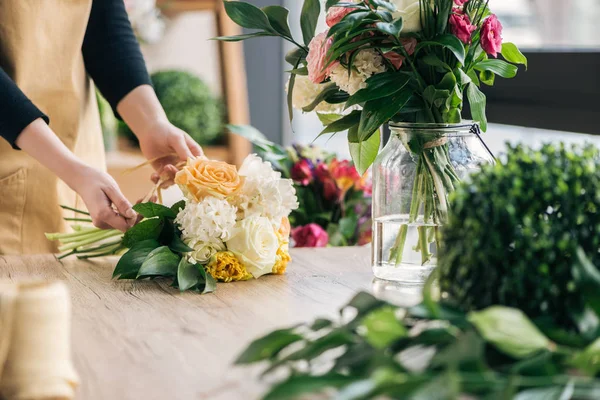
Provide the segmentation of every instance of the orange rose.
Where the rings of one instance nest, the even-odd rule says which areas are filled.
[[[225,162],[210,160],[203,158],[190,158],[184,168],[176,174],[175,182],[190,199],[198,202],[208,196],[213,196],[219,198],[224,198],[234,193],[240,189],[243,183],[243,178],[239,176],[236,167]]]

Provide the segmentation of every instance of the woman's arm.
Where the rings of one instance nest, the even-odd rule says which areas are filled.
[[[38,118],[28,125],[17,137],[16,144],[22,149],[54,173],[82,197],[91,215],[94,225],[100,228],[115,228],[124,231],[134,224],[136,216],[131,204],[120,191],[115,181],[107,174],[99,171],[87,165],[77,158],[58,138],[45,122]],[[118,212],[112,208],[113,203]]]
[[[129,21],[123,0],[104,0],[93,2],[82,50],[87,71],[101,92],[111,105],[117,116],[125,121],[140,141],[141,150],[148,160],[176,153],[176,157],[162,159],[159,163],[152,164],[159,171],[167,164],[172,164],[191,156],[198,156],[202,154],[200,146],[193,141],[190,136],[170,123],[152,88],[143,57]]]

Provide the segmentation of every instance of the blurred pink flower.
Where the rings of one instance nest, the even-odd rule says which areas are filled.
[[[306,186],[311,183],[313,178],[312,173],[311,165],[309,161],[305,159],[302,159],[292,166],[290,173],[293,180],[304,186]]]
[[[338,23],[347,15],[353,11],[359,9],[354,7],[331,7],[327,13],[326,20],[326,24],[331,27]]]
[[[452,13],[450,17],[449,22],[452,34],[456,36],[462,42],[466,44],[471,43],[471,37],[472,33],[477,29],[471,22],[468,15],[462,12],[460,13]]]
[[[307,56],[307,66],[309,74],[309,79],[316,84],[322,83],[329,75],[333,65],[327,66],[327,52],[331,47],[333,42],[333,38],[327,38],[327,31],[319,34],[314,37],[309,44],[309,52]]]
[[[481,45],[485,52],[490,55],[496,58],[498,52],[501,52],[502,46],[502,32],[503,28],[502,25],[495,14],[491,14],[483,23],[481,30]]]
[[[298,227],[292,229],[291,235],[295,243],[295,247],[326,247],[329,241],[329,237],[326,231],[322,227],[314,223],[312,223],[307,225]]]
[[[316,177],[318,181],[322,184],[323,188],[323,194],[325,199],[329,201],[338,200],[340,197],[341,192],[337,185],[337,184],[331,173],[327,164],[323,163],[316,166],[315,173]]]
[[[468,0],[454,0],[454,3],[459,6],[463,6],[467,1],[470,1]]]
[[[405,57],[399,53],[395,51],[391,51],[384,53],[384,57],[391,62],[395,69],[400,69],[403,64]],[[402,38],[401,41],[404,46],[405,50],[409,56],[414,54],[416,48],[417,42],[416,38]]]
[[[354,166],[350,161],[346,160],[338,161],[337,158],[334,158],[329,165],[330,172],[336,183],[341,192],[340,196],[344,196],[346,192],[356,184],[360,180],[360,176]]]

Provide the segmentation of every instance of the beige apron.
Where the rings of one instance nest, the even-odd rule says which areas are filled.
[[[93,85],[85,71],[81,49],[93,0],[0,0],[0,65],[35,105],[50,118],[50,127],[68,148],[89,165],[105,170],[105,157],[100,123]],[[46,240],[44,233],[64,231],[68,228],[62,219],[61,204],[82,208],[83,204],[76,194],[48,170],[24,152],[12,149],[6,141],[0,139],[0,254],[30,254],[56,252],[56,244]]]

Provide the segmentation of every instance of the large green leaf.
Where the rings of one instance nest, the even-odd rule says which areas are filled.
[[[138,272],[137,278],[157,276],[166,276],[173,277],[177,275],[178,266],[180,261],[180,256],[175,254],[166,246],[162,246],[149,253]]]
[[[262,400],[278,400],[295,399],[299,398],[304,394],[316,393],[328,388],[337,388],[349,384],[355,379],[348,376],[335,373],[331,373],[318,376],[298,375],[292,376],[272,388]]]
[[[144,218],[163,217],[172,219],[176,218],[177,214],[170,208],[160,204],[150,202],[148,203],[140,203],[133,206],[133,208],[137,213],[141,214]]]
[[[283,7],[275,5],[264,7],[263,6],[262,11],[266,14],[272,28],[278,33],[285,37],[292,38],[288,20],[289,14],[289,10]]]
[[[410,75],[399,73],[395,71],[390,71],[383,73],[374,75],[366,80],[367,88],[361,89],[349,98],[345,105],[346,109],[351,106],[391,95],[403,89],[410,81]]]
[[[203,265],[197,264],[193,264],[187,261],[184,256],[180,261],[177,270],[177,280],[180,291],[185,291],[193,288],[204,282],[204,274],[201,273],[200,269],[204,269]]]
[[[401,37],[400,36],[401,31],[402,33],[403,21],[401,17],[390,23],[385,22],[381,22],[374,24],[379,31],[397,38]]]
[[[501,306],[493,306],[481,311],[469,313],[468,318],[485,340],[493,345],[501,351],[517,359],[523,359],[541,351],[551,348],[551,342],[527,317],[523,312],[517,309]]]
[[[224,5],[226,13],[234,22],[242,27],[252,29],[261,29],[267,31],[272,31],[273,29],[266,14],[259,8],[251,4],[240,1],[224,1]]]
[[[124,234],[123,241],[123,246],[130,248],[137,243],[143,241],[152,239],[157,240],[161,233],[164,226],[164,219],[160,218],[154,218],[152,219],[144,220],[131,228]]]
[[[368,139],[359,142],[357,130],[356,126],[349,130],[348,138],[349,142],[349,147],[352,159],[359,174],[364,174],[373,163],[378,155],[381,143],[381,136],[379,131],[374,132]]]
[[[321,91],[310,104],[302,108],[302,111],[307,112],[311,112],[329,96],[329,95],[339,91],[339,89],[335,83],[329,83],[322,85]]]
[[[291,50],[286,54],[285,59],[288,63],[296,68],[300,64],[306,61],[306,58],[307,54],[305,49],[297,47]]]
[[[463,44],[456,36],[449,34],[445,34],[437,37],[430,41],[423,41],[417,45],[416,52],[428,46],[440,46],[445,48],[451,51],[460,63],[464,65],[465,59],[465,49]]]
[[[361,115],[358,133],[358,140],[363,141],[367,139],[378,129],[384,124],[388,122],[393,116],[399,112],[410,99],[413,91],[404,89],[389,96],[366,102]]]
[[[508,42],[502,43],[502,52],[501,50],[502,55],[507,61],[512,63],[525,65],[526,69],[528,66],[528,60],[521,52],[515,44]]]
[[[152,251],[161,246],[155,239],[151,239],[135,243],[125,254],[123,254],[120,258],[113,273],[113,278],[124,279],[136,279],[138,272],[146,258]]]
[[[275,34],[269,32],[261,31],[260,32],[256,32],[231,36],[224,36],[216,37],[212,38],[212,40],[216,40],[228,42],[236,42],[245,40],[258,37],[275,36]]]
[[[236,364],[248,364],[260,361],[274,358],[286,347],[303,339],[302,336],[294,332],[295,328],[291,328],[289,329],[283,329],[274,331],[265,336],[253,341],[235,361]]]
[[[179,214],[180,211],[184,209],[186,205],[186,201],[185,200],[181,200],[174,204],[170,207],[172,211],[176,214]]]
[[[357,125],[360,121],[361,115],[361,111],[355,110],[349,114],[339,119],[325,127],[319,136],[329,133],[341,132],[349,129],[353,126]]]
[[[366,330],[364,334],[366,341],[374,347],[380,349],[384,349],[392,343],[408,334],[406,327],[402,324],[396,315],[396,310],[391,307],[386,307],[374,311],[367,315],[363,320],[362,325]]]
[[[483,132],[487,131],[486,103],[486,96],[479,89],[476,84],[472,82],[467,87],[467,96],[470,104],[473,120],[479,122]]]
[[[315,35],[315,31],[317,26],[318,20],[320,13],[320,0],[305,0],[303,5],[302,10],[300,21],[304,42],[307,46]]]
[[[504,78],[514,78],[517,74],[519,68],[514,65],[510,64],[504,61],[495,59],[491,59],[489,60],[484,60],[476,64],[474,68],[479,71],[488,71],[500,76]]]

